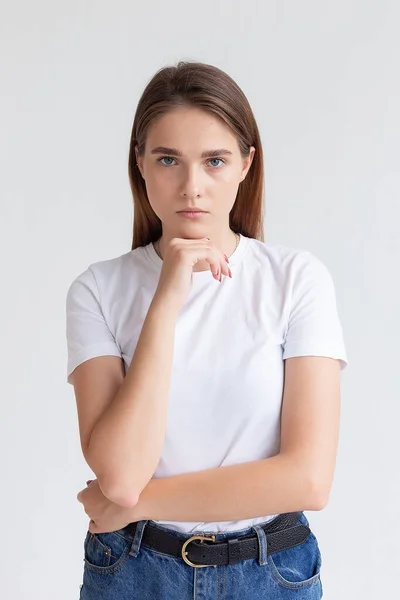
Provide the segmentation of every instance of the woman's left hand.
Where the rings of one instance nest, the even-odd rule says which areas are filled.
[[[118,530],[126,526],[131,522],[135,522],[143,519],[144,517],[139,515],[138,504],[131,508],[124,507],[112,502],[103,494],[97,480],[98,479],[87,481],[87,487],[79,492],[77,496],[78,501],[84,505],[85,512],[90,518],[89,531],[92,533],[106,533]]]

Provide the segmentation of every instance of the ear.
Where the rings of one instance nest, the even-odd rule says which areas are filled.
[[[251,146],[249,154],[243,162],[243,167],[241,172],[240,181],[240,182],[244,180],[251,166],[255,153],[255,147]]]

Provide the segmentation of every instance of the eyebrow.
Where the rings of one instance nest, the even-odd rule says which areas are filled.
[[[171,156],[184,156],[178,149],[160,146],[151,150],[150,154],[167,154]],[[222,155],[232,155],[233,153],[226,149],[217,149],[213,150],[207,150],[202,152],[201,158],[214,157],[218,157]]]

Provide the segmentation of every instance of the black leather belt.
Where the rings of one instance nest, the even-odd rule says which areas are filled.
[[[182,558],[190,566],[198,568],[209,566],[213,566],[233,564],[243,560],[253,559],[259,556],[258,535],[255,533],[230,539],[215,541],[215,535],[199,534],[184,540],[163,530],[153,527],[148,522],[144,529],[141,543],[149,548],[177,558]],[[310,534],[310,528],[303,524],[296,524],[300,517],[300,512],[280,514],[263,527],[267,538],[267,555],[296,546],[304,542]],[[136,530],[137,522],[128,524],[124,529],[133,536]]]

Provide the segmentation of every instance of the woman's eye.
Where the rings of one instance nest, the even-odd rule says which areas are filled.
[[[162,158],[158,159],[158,162],[160,162],[165,159],[170,160],[175,160],[171,157],[160,157]],[[164,164],[166,163],[162,163],[160,164]],[[164,166],[168,166],[170,165],[166,165]]]
[[[166,164],[160,161],[167,160],[176,160],[171,157],[165,156],[158,159],[156,160],[165,166],[171,166],[171,163]],[[215,161],[219,161],[224,164],[225,164],[225,161],[223,159],[219,158],[213,158],[208,160],[208,162]],[[212,167],[215,168],[220,168],[220,165],[218,166],[213,165]]]
[[[223,163],[224,163],[226,162],[222,159],[218,158],[217,158],[210,159],[210,162],[213,161],[219,161]]]

